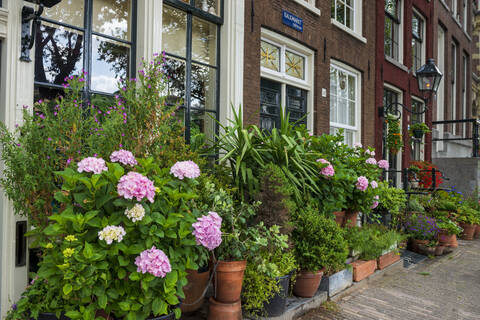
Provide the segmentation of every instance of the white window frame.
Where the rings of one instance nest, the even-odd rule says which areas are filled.
[[[400,22],[398,25],[398,56],[398,60],[392,57],[385,55],[386,60],[396,65],[399,63],[400,65],[404,65],[404,49],[403,51],[404,45],[404,2],[403,0],[399,0],[399,8]]]
[[[425,160],[425,136],[423,136],[420,142],[421,143],[420,148],[420,159],[418,160]],[[424,108],[425,104],[425,101],[418,97],[414,96],[412,96],[411,99],[416,101],[417,102],[421,103],[421,104]],[[425,113],[418,115],[420,116],[420,120],[421,122],[425,122]],[[413,111],[413,108],[412,109]]]
[[[421,36],[422,40],[421,47],[421,62],[419,68],[425,64],[426,62],[426,41],[427,43],[426,35],[426,20],[424,16],[414,8],[413,7],[413,11],[416,16],[420,18],[422,27],[421,30],[422,34]],[[416,70],[413,70],[414,74],[416,73]],[[413,59],[412,61],[412,68],[413,66]]]
[[[466,34],[468,31],[468,27],[467,29],[468,23],[468,7],[467,0],[463,0],[463,13],[462,11],[463,17],[463,28]]]
[[[445,65],[446,50],[445,41],[446,37],[446,33],[442,26],[437,24],[437,41],[438,45],[437,48],[438,66],[440,70],[443,74],[446,74]],[[446,86],[445,81],[440,81],[439,88],[437,92],[436,106],[437,104],[436,113],[437,113],[436,118],[437,121],[443,121],[445,114],[445,90]],[[443,151],[444,147],[444,141],[436,141],[436,151],[439,152]],[[437,128],[439,137],[443,139],[444,131],[444,125],[438,125]]]
[[[346,7],[345,0],[331,0],[335,8],[334,17],[331,17],[331,24],[346,32],[352,36],[365,43],[368,41],[363,35],[362,25],[363,21],[363,0],[353,0],[353,22],[352,24],[353,28],[348,27],[344,24],[336,20],[336,5],[337,1],[341,1]]]
[[[362,130],[361,125],[361,116],[362,102],[361,87],[362,89],[361,80],[362,82],[361,74],[359,71],[345,64],[338,61],[332,59],[331,61],[330,68],[335,68],[345,73],[354,77],[356,81],[355,90],[356,95],[355,104],[355,126],[346,125],[341,123],[333,122],[329,121],[330,131],[333,127],[339,129],[346,129],[354,132],[353,137],[353,143],[360,143]],[[332,99],[331,93],[329,98]]]
[[[306,121],[308,131],[313,134],[314,122],[313,110],[314,102],[314,52],[310,49],[288,38],[267,29],[261,28],[261,41],[267,42],[280,48],[279,60],[280,72],[260,66],[260,74],[261,78],[265,78],[273,81],[281,83],[281,105],[284,110],[286,110],[286,86],[289,85],[308,91],[307,96],[307,114]],[[285,53],[287,50],[305,58],[304,73],[304,78],[303,80],[290,76],[285,73],[285,65],[284,61]]]
[[[321,15],[321,13],[320,9],[316,7],[316,0],[292,0],[295,2],[303,6],[315,14],[319,16]]]
[[[452,15],[454,19],[458,21],[458,0],[452,0]]]
[[[383,83],[383,87],[389,90],[396,92],[398,95],[398,103],[403,104],[404,99],[403,96],[403,91],[400,89],[387,83]],[[402,163],[403,153],[402,148],[397,154],[396,164],[397,170],[401,171],[402,167]],[[396,175],[397,186],[395,187],[402,187],[403,185],[401,172],[397,172]],[[400,124],[400,130],[403,138],[403,109],[401,112],[400,120],[399,118]],[[387,149],[386,156],[386,160],[389,161],[390,152]],[[383,147],[386,148],[386,146]]]

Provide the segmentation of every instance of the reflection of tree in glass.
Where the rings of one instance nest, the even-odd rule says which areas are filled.
[[[98,54],[97,60],[106,62],[110,66],[110,70],[116,74],[116,79],[123,79],[126,77],[129,63],[129,48],[125,46],[115,43],[109,40],[102,40],[98,39],[99,42],[97,55]]]
[[[193,33],[192,37],[193,42],[192,59],[198,61],[205,63],[211,64],[215,63],[214,62],[216,51],[216,46],[215,42],[216,38],[215,25],[206,21],[194,17],[193,29]]]
[[[110,0],[101,6],[99,1],[94,2],[94,14],[93,29],[98,32],[122,39],[129,39],[130,1],[131,0]]]
[[[42,25],[37,31],[36,37],[35,74],[35,80],[42,82],[49,82],[57,84],[63,84],[66,77],[80,71],[76,69],[76,64],[81,61],[82,57],[83,43],[83,35],[71,32],[61,27],[58,28],[46,25]]]

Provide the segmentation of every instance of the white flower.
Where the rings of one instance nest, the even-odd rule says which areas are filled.
[[[359,142],[355,142],[357,143],[354,143],[353,147],[356,148],[362,148],[362,144]]]
[[[121,242],[123,238],[123,237],[126,233],[123,227],[119,226],[106,226],[105,228],[98,232],[98,236],[100,240],[104,240],[110,245],[114,241]]]
[[[145,210],[143,206],[142,205],[137,203],[131,209],[127,209],[125,210],[125,214],[128,218],[132,220],[132,222],[141,221],[143,218],[145,214]]]

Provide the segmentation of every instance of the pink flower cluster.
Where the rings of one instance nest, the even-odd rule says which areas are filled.
[[[137,268],[137,272],[141,272],[144,274],[148,272],[154,276],[164,278],[167,273],[171,272],[171,267],[169,259],[166,255],[162,250],[158,249],[154,246],[151,247],[153,248],[142,251],[140,255],[136,257],[135,262]]]
[[[374,209],[379,205],[379,196],[377,195],[373,198],[375,199],[371,207],[369,208]]]
[[[137,161],[132,153],[132,152],[126,150],[120,149],[122,150],[115,151],[111,153],[110,160],[113,162],[118,162],[123,164],[124,165],[130,165],[132,166],[137,165]]]
[[[378,183],[375,181],[371,181],[370,184],[370,186],[374,189],[378,187]]]
[[[192,224],[192,226],[194,229],[193,234],[196,238],[197,245],[202,245],[209,250],[213,250],[221,244],[222,241],[221,234],[222,236],[221,227],[222,218],[218,216],[217,212],[209,212],[209,214],[205,216],[198,218],[196,223]]]
[[[321,174],[328,177],[333,176],[335,173],[335,171],[333,167],[329,161],[324,159],[318,159],[317,162],[321,162],[323,164],[328,164],[326,167],[322,168],[321,169]]]
[[[367,164],[377,165],[377,162],[375,158],[368,158],[366,161]]]
[[[356,188],[361,191],[365,191],[368,187],[369,186],[369,182],[367,178],[363,176],[361,176],[357,179]]]
[[[387,170],[389,169],[389,164],[387,160],[381,160],[377,162],[379,163],[378,164],[379,168],[381,168]]]
[[[88,157],[83,159],[78,163],[78,167],[77,171],[81,173],[82,172],[92,172],[95,174],[99,174],[103,172],[104,171],[108,171],[108,169],[106,165],[104,160],[102,158]]]
[[[135,197],[140,202],[143,198],[147,198],[152,204],[154,202],[155,188],[153,182],[143,175],[132,171],[127,174],[121,177],[117,186],[117,190],[118,194],[126,199],[132,199]]]
[[[190,161],[186,161],[176,162],[171,168],[170,173],[172,174],[179,179],[182,180],[186,177],[192,179],[196,178],[200,176],[200,170],[198,166],[195,162],[188,160]]]

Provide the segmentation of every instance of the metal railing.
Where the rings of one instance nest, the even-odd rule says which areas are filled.
[[[472,157],[479,157],[479,148],[480,144],[479,139],[479,134],[480,120],[472,118],[472,119],[453,120],[435,121],[431,122],[433,126],[443,126],[441,133],[450,133],[455,137],[447,138],[443,137],[431,139],[434,142],[463,141],[472,141]]]

